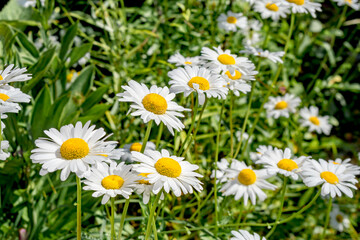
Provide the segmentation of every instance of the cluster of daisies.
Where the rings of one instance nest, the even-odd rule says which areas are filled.
[[[291,114],[293,114],[297,111],[297,107],[299,106],[301,102],[300,98],[295,96],[292,94],[285,94],[284,96],[270,97],[268,102],[264,106],[267,112],[267,117],[277,119],[281,117],[289,118]],[[299,113],[300,117],[299,122],[302,127],[307,127],[309,132],[313,132],[315,131],[319,134],[323,133],[324,134],[329,135],[331,130],[332,126],[329,121],[329,116],[320,116],[318,107],[312,106],[308,107],[300,108]]]
[[[117,142],[111,141],[105,141],[108,137],[103,128],[95,129],[95,126],[90,126],[90,121],[83,125],[81,122],[77,122],[74,127],[72,124],[61,127],[60,131],[53,128],[44,132],[49,138],[40,138],[35,141],[36,148],[32,150],[31,158],[33,162],[41,164],[40,176],[61,169],[60,178],[64,182],[72,171],[77,177],[82,178],[85,185],[83,190],[90,190],[94,191],[93,196],[98,197],[102,196],[102,204],[106,204],[111,197],[122,196],[127,199],[134,192],[143,195],[143,202],[147,204],[152,192],[158,194],[163,188],[168,194],[171,189],[177,197],[182,194],[193,193],[193,189],[200,191],[202,190],[202,184],[197,178],[202,176],[194,171],[199,167],[189,163],[182,158],[170,154],[167,150],[154,151],[151,145],[145,151],[145,153],[141,153],[142,144],[138,143],[132,144],[129,149],[132,153],[131,161],[139,164],[125,164],[125,162],[117,163],[121,156],[125,155],[122,150],[116,148]]]
[[[250,157],[254,164],[263,166],[264,169],[256,170],[242,162],[232,158],[231,164],[226,158],[217,163],[218,170],[213,172],[211,177],[216,178],[219,183],[223,183],[221,190],[224,196],[234,195],[235,200],[243,198],[245,206],[250,198],[252,204],[256,204],[257,197],[261,201],[266,200],[266,195],[261,189],[275,190],[276,186],[265,180],[278,174],[288,177],[296,181],[301,179],[307,187],[313,187],[322,185],[321,196],[341,197],[343,193],[350,198],[354,197],[351,189],[356,189],[355,183],[357,183],[356,176],[360,174],[360,167],[350,163],[350,159],[343,160],[339,159],[326,161],[322,159],[318,161],[308,156],[295,156],[288,147],[284,150],[269,146],[261,145],[256,149],[257,153],[251,153]]]
[[[24,73],[27,71],[26,68],[20,68],[16,67],[12,64],[0,71],[0,120],[7,118],[7,113],[18,113],[21,109],[19,103],[26,103],[30,102],[31,97],[23,92],[18,88],[13,87],[8,83],[18,82],[22,82],[31,79],[31,75]],[[9,149],[9,143],[7,140],[3,140],[3,130],[6,126],[1,120],[1,124],[0,129],[1,129],[0,142],[0,160],[6,160],[10,155],[10,153],[3,151]]]

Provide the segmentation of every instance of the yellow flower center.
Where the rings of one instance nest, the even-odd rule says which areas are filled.
[[[222,54],[218,56],[217,60],[221,63],[225,65],[233,65],[235,64],[235,60],[234,57],[231,56],[227,54]]]
[[[320,177],[326,181],[331,184],[337,184],[339,181],[338,177],[333,173],[328,171],[325,171],[321,173],[320,176]]]
[[[110,175],[106,177],[101,181],[101,185],[106,189],[119,189],[123,186],[124,182],[123,178],[117,175]]]
[[[142,144],[140,143],[133,143],[130,147],[130,151],[135,151],[140,152],[142,147]]]
[[[340,163],[334,162],[333,163],[333,164],[338,165]]]
[[[230,16],[227,18],[227,22],[231,24],[235,24],[237,22],[237,18],[232,16]]]
[[[166,99],[160,95],[155,93],[150,93],[143,98],[142,103],[145,109],[148,111],[158,115],[162,115],[166,113],[167,107],[168,107]]]
[[[238,175],[238,180],[241,184],[246,185],[250,185],[254,184],[257,178],[255,172],[253,170],[249,169],[243,169]]]
[[[0,77],[0,81],[4,79],[3,78],[1,74]]]
[[[80,138],[70,138],[63,143],[60,148],[60,153],[62,157],[68,160],[79,159],[83,158],[88,155],[89,151],[89,147],[87,143],[87,142]]]
[[[185,64],[190,65],[193,63],[189,61],[185,61]]]
[[[291,3],[293,3],[297,5],[304,5],[304,0],[285,0]]]
[[[298,166],[296,162],[290,159],[284,159],[280,160],[277,164],[277,166],[281,169],[288,171],[291,171],[298,168]]]
[[[180,164],[175,160],[171,158],[163,157],[164,158],[160,158],[155,164],[155,168],[159,174],[169,177],[174,178],[176,178],[180,176],[182,170]]]
[[[338,214],[336,217],[336,221],[340,223],[342,223],[344,218],[342,215]]]
[[[193,83],[198,84],[200,89],[201,90],[206,91],[204,90],[208,90],[210,89],[210,85],[208,80],[202,77],[200,77],[196,76],[196,77],[191,78],[189,82],[188,81],[188,86],[192,88],[194,88],[193,85]]]
[[[142,179],[137,181],[139,184],[151,185],[149,181],[147,180]],[[142,173],[138,174],[138,176],[148,177],[147,176],[151,173]]]
[[[73,77],[76,72],[73,68],[68,75],[67,73],[66,80],[69,84],[71,82]]]
[[[352,3],[352,0],[344,0],[350,4]]]
[[[230,75],[232,74],[228,71],[224,73],[228,76],[229,79],[233,80],[237,80],[241,78],[242,74],[237,70],[235,70],[235,75]]]
[[[319,126],[320,125],[320,121],[319,120],[316,116],[313,116],[309,118],[310,122],[314,124],[315,125]]]
[[[267,3],[266,6],[267,9],[271,11],[277,12],[279,10],[278,6],[274,3]]]
[[[275,106],[276,111],[277,110],[281,110],[287,108],[288,105],[286,101],[282,101],[278,102]]]
[[[8,95],[1,93],[0,94],[0,99],[4,101],[7,101],[10,97]]]

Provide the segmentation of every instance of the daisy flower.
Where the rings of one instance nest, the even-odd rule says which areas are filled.
[[[292,13],[309,13],[313,16],[312,17],[316,18],[316,16],[315,12],[317,11],[321,12],[322,11],[320,3],[311,2],[310,0],[287,0],[283,2],[288,5],[291,9]]]
[[[148,179],[147,176],[150,174],[146,173],[141,173],[138,175],[142,177],[142,179],[138,180],[136,186],[135,184],[136,193],[143,196],[143,202],[144,204],[148,204],[149,200],[150,200],[151,194],[153,190],[154,184],[151,184]],[[162,193],[160,197],[161,200],[165,199],[164,198],[164,194]]]
[[[110,197],[115,197],[118,195],[122,195],[127,200],[134,190],[136,183],[136,181],[140,179],[140,177],[131,172],[132,165],[123,165],[126,163],[122,163],[116,164],[115,162],[111,162],[110,167],[106,164],[100,164],[90,169],[90,173],[85,176],[86,180],[83,181],[85,185],[83,188],[85,190],[89,190],[96,191],[91,195],[94,197],[98,197],[103,196],[101,203],[105,204],[109,201]]]
[[[337,3],[338,6],[342,6],[347,5],[355,10],[359,10],[360,6],[359,2],[357,1],[359,0],[332,0]]]
[[[219,16],[217,20],[218,22],[218,27],[228,32],[230,31],[235,32],[239,29],[245,29],[247,24],[247,18],[242,15],[244,14],[240,13],[234,13],[231,11],[229,11],[225,14],[223,13]]]
[[[317,107],[311,106],[308,108],[304,108],[300,109],[299,113],[301,117],[299,121],[303,127],[309,127],[309,132],[311,132],[315,131],[319,134],[324,133],[325,135],[329,135],[332,127],[330,123],[329,122],[329,116],[319,116],[319,110]]]
[[[4,140],[0,142],[0,160],[6,160],[10,155],[10,153],[2,151],[5,150],[7,150],[9,147],[9,142],[5,140]]]
[[[229,163],[227,159],[226,158],[222,158],[221,160],[217,162],[217,171],[213,170],[211,175],[210,178],[213,179],[215,178],[215,174],[216,172],[217,183],[224,182],[228,181],[228,180],[225,176],[225,172],[228,167],[229,167]]]
[[[353,194],[350,188],[357,189],[355,185],[358,181],[356,180],[354,175],[346,172],[346,167],[342,165],[337,165],[327,161],[320,159],[319,161],[313,160],[308,161],[304,166],[301,174],[303,179],[304,184],[309,187],[313,187],[315,186],[322,185],[321,194],[323,196],[329,195],[333,198],[337,196],[341,197],[343,193],[352,199]]]
[[[243,41],[243,45],[250,45],[252,46],[257,45],[261,42],[262,36],[260,33],[251,31],[252,32],[247,32],[245,35],[245,37]]]
[[[171,92],[178,93],[183,92],[185,97],[189,96],[193,92],[198,92],[199,104],[203,105],[205,101],[205,94],[208,98],[215,97],[221,99],[225,99],[228,92],[228,88],[226,88],[226,81],[219,75],[212,72],[206,68],[202,67],[194,66],[185,66],[185,68],[178,68],[173,70],[168,73],[170,79],[169,83],[171,86]]]
[[[250,154],[250,158],[256,165],[257,163],[257,162],[262,156],[262,155],[268,151],[273,151],[274,148],[270,145],[266,146],[267,145],[260,145],[256,150],[256,152],[251,152]]]
[[[199,167],[184,160],[184,158],[171,155],[168,151],[163,149],[161,152],[148,150],[143,154],[139,152],[132,152],[134,161],[140,162],[140,164],[133,167],[138,173],[148,173],[147,177],[150,184],[154,184],[153,193],[158,194],[163,188],[168,194],[171,189],[178,198],[182,194],[193,193],[193,188],[198,191],[202,190],[202,183],[197,178],[203,176],[195,172]]]
[[[26,103],[30,102],[31,97],[28,95],[22,92],[20,89],[12,87],[8,85],[6,85],[1,88],[0,89],[0,103],[6,104],[10,103],[15,104],[13,105],[17,107],[16,108],[20,109],[20,105],[16,103]]]
[[[10,103],[6,104],[7,105],[3,104],[0,104],[0,119],[4,119],[8,117],[7,116],[5,113],[18,113],[19,111],[19,109],[16,104]]]
[[[251,91],[251,85],[246,81],[251,81],[255,80],[255,75],[259,72],[252,70],[254,69],[249,69],[249,71],[244,74],[237,70],[235,70],[234,74],[231,74],[230,71],[226,71],[225,74],[222,74],[222,77],[226,80],[228,89],[232,91],[233,91],[236,96],[240,96],[240,92],[246,94],[246,93]]]
[[[169,57],[168,62],[176,65],[177,66],[185,66],[189,65],[193,66],[200,65],[200,58],[199,56],[193,57],[185,57],[178,52],[177,52],[173,55]]]
[[[174,93],[170,93],[167,87],[162,88],[154,85],[149,89],[146,85],[137,82],[133,80],[128,82],[128,86],[122,86],[125,92],[117,94],[120,102],[130,102],[132,103],[130,107],[135,110],[131,115],[134,116],[141,116],[141,119],[146,123],[153,119],[158,126],[162,121],[164,124],[173,135],[174,133],[173,129],[180,131],[185,127],[178,117],[184,117],[184,115],[180,112],[188,110],[179,105],[172,100],[176,97]]]
[[[285,53],[282,51],[275,52],[271,52],[267,50],[262,50],[264,49],[257,48],[250,46],[245,46],[245,50],[240,51],[240,53],[245,53],[249,54],[263,58],[266,58],[275,63],[279,63],[277,62],[283,63],[282,57],[283,57]]]
[[[246,57],[239,57],[233,54],[228,50],[223,51],[220,46],[218,47],[213,47],[213,49],[208,48],[204,46],[201,51],[201,60],[205,61],[204,66],[216,72],[221,73],[226,73],[228,70],[232,76],[237,69],[241,74],[245,74],[255,68],[254,64]]]
[[[37,1],[35,0],[20,0],[18,1],[20,5],[26,8],[31,7],[36,7],[36,5]],[[40,0],[40,2],[41,6],[45,6],[45,0]]]
[[[261,202],[267,198],[265,193],[261,190],[264,189],[275,190],[276,186],[264,180],[272,176],[264,170],[253,170],[251,166],[248,166],[244,163],[234,159],[229,169],[226,170],[225,178],[230,179],[223,186],[220,191],[222,191],[224,196],[234,195],[235,200],[238,200],[243,197],[244,199],[244,205],[247,205],[249,197],[252,204],[255,205],[257,196]]]
[[[281,18],[286,18],[287,16],[290,12],[289,6],[285,4],[283,4],[278,0],[271,0],[273,1],[265,0],[260,0],[255,2],[254,9],[255,11],[260,13],[263,19],[272,18],[273,21],[277,21]]]
[[[346,168],[345,173],[357,176],[355,175],[360,175],[360,166],[355,165],[350,163],[352,159],[348,158],[344,160],[340,160],[342,159],[338,158],[334,160],[330,160],[328,161],[336,165],[342,165]]]
[[[292,156],[291,150],[287,147],[284,151],[275,147],[273,150],[269,150],[264,153],[256,163],[259,164],[263,164],[270,175],[276,174],[278,173],[290,177],[295,180],[299,180],[299,173],[301,170],[304,163],[311,158],[303,156],[299,157]]]
[[[31,79],[31,74],[24,74],[27,70],[26,68],[22,68],[20,69],[16,67],[14,69],[14,65],[12,64],[8,66],[3,70],[0,70],[0,85],[4,85],[9,83],[11,82],[15,82],[26,81],[30,79]]]
[[[345,230],[343,229],[348,229],[350,224],[350,221],[347,215],[346,215],[340,211],[339,206],[334,204],[334,206],[331,211],[330,214],[330,226],[340,232],[342,232]]]
[[[33,163],[39,163],[43,165],[39,175],[43,175],[58,170],[62,170],[60,176],[61,180],[65,181],[68,177],[71,171],[80,176],[89,170],[91,164],[95,164],[106,160],[108,155],[110,155],[112,150],[115,148],[116,142],[112,141],[105,141],[106,137],[105,136],[106,134],[103,128],[95,130],[95,126],[90,126],[90,121],[89,121],[83,126],[81,122],[77,122],[75,126],[71,124],[61,127],[59,131],[53,128],[43,132],[50,138],[40,138],[35,141],[37,148],[32,150],[32,154],[30,157]]]
[[[239,230],[237,231],[231,231],[233,237],[229,239],[232,240],[266,240],[266,238],[264,237],[260,237],[257,233],[251,234],[248,231],[244,230]]]
[[[288,118],[290,113],[295,113],[296,109],[301,102],[300,98],[295,96],[292,94],[285,94],[284,96],[270,97],[268,102],[264,105],[264,107],[267,111],[267,115],[270,119],[272,117],[276,119],[277,119],[281,116]]]
[[[133,142],[135,143],[125,144],[124,146],[121,150],[123,155],[121,156],[121,160],[131,163],[133,162],[131,152],[134,151],[140,152],[142,147],[142,143],[138,142]],[[156,145],[152,142],[147,142],[145,149],[146,150],[155,150]]]

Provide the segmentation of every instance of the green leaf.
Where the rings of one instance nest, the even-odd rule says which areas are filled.
[[[85,116],[80,117],[79,120],[80,121],[84,123],[90,120],[93,122],[94,122],[100,119],[110,107],[112,105],[106,104],[98,104],[91,108],[90,110],[83,114]]]
[[[22,90],[25,94],[26,93],[32,89],[42,78],[45,75],[53,60],[54,55],[55,51],[55,47],[44,52],[40,57],[37,63],[33,65],[33,66],[29,68],[28,72],[33,74],[33,78],[25,85],[23,86]]]
[[[31,127],[33,139],[35,139],[39,137],[42,133],[44,129],[43,128],[46,122],[46,118],[48,115],[49,111],[51,107],[51,96],[50,91],[47,85],[41,90],[41,91],[35,100],[32,117],[31,120]]]
[[[60,57],[60,59],[64,61],[69,49],[72,45],[78,29],[78,22],[77,22],[69,28],[66,33],[62,41],[59,57]]]
[[[23,32],[19,31],[17,33],[18,42],[34,57],[37,58],[39,57],[39,53],[37,49],[33,43],[29,41],[27,37]]]
[[[93,85],[94,71],[94,67],[95,66],[91,65],[87,67],[86,67],[74,81],[69,90],[70,93],[71,91],[71,95],[81,95],[85,96]]]
[[[61,123],[60,119],[63,112],[65,106],[68,102],[69,100],[69,96],[65,95],[56,100],[49,111],[48,115],[45,122],[45,126],[44,129],[48,129],[52,127],[60,128],[61,127]]]
[[[95,105],[97,103],[103,98],[103,96],[107,91],[109,87],[108,86],[105,86],[98,88],[96,91],[90,94],[82,105],[83,106],[81,106],[84,112],[85,112]]]
[[[84,44],[78,47],[73,48],[73,49],[70,54],[70,63],[69,61],[68,66],[72,66],[75,63],[81,58],[88,52],[90,52],[91,48],[92,48],[92,44],[90,43],[86,43],[88,44]]]

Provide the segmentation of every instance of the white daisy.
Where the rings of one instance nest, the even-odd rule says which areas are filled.
[[[251,234],[248,231],[244,230],[239,230],[237,231],[231,231],[233,237],[229,239],[232,240],[266,240],[266,238],[264,237],[260,237],[257,233]]]
[[[18,0],[18,3],[22,6],[26,8],[31,7],[36,7],[37,0]],[[40,2],[41,6],[45,6],[45,0],[40,0]]]
[[[269,151],[273,151],[274,148],[272,146],[268,145],[269,146],[264,145],[260,145],[256,150],[256,152],[251,152],[250,154],[250,158],[256,165],[257,163],[257,161],[260,160],[261,156],[266,152]]]
[[[173,55],[169,57],[168,62],[176,65],[177,66],[185,66],[189,65],[193,66],[200,65],[200,58],[199,56],[193,57],[185,57],[178,52],[177,52]]]
[[[0,87],[0,103],[5,104],[11,103],[16,104],[13,106],[15,106],[19,109],[21,109],[18,103],[26,103],[30,102],[31,97],[28,95],[24,93],[19,89],[8,85],[7,85]]]
[[[225,73],[229,71],[231,75],[234,75],[236,69],[241,73],[246,75],[247,73],[252,71],[255,67],[253,63],[249,59],[245,57],[239,57],[233,54],[228,50],[223,51],[220,46],[218,47],[213,47],[213,50],[204,46],[201,51],[201,59],[205,62],[204,66],[216,72],[221,73]]]
[[[7,116],[5,113],[18,113],[19,111],[19,109],[16,104],[12,103],[7,103],[9,104],[4,105],[6,104],[0,104],[0,119],[4,119],[8,117]]]
[[[320,3],[311,2],[310,0],[287,0],[283,2],[290,6],[292,12],[295,13],[309,13],[313,16],[312,17],[316,18],[316,16],[315,12],[317,11],[321,12],[322,11]]]
[[[359,10],[360,6],[359,2],[357,1],[359,0],[332,0],[336,2],[338,6],[342,6],[347,5],[354,9],[355,10]]]
[[[246,81],[251,81],[255,80],[255,76],[258,72],[253,69],[249,69],[249,71],[244,74],[237,70],[235,70],[234,74],[231,74],[230,71],[227,71],[221,76],[226,80],[229,90],[233,91],[236,96],[240,96],[240,92],[245,94],[251,91],[251,85]]]
[[[213,170],[211,175],[210,178],[214,179],[215,177],[215,171],[216,173],[217,182],[219,182],[217,183],[229,181],[227,177],[225,177],[225,172],[228,167],[229,167],[229,163],[227,159],[226,158],[222,158],[221,160],[217,162],[217,171]]]
[[[313,160],[308,161],[304,166],[301,174],[304,182],[306,186],[311,187],[317,186],[322,184],[321,195],[324,196],[330,195],[333,198],[337,196],[342,197],[342,192],[349,197],[352,198],[353,194],[350,188],[357,189],[355,185],[358,182],[353,174],[346,173],[346,167],[342,165],[337,165],[327,161],[320,159],[319,161]]]
[[[238,200],[243,197],[244,199],[244,205],[247,205],[248,199],[250,198],[252,204],[256,205],[256,197],[258,197],[260,201],[266,200],[267,196],[262,190],[263,189],[275,190],[276,186],[271,184],[264,179],[271,177],[265,170],[253,170],[251,166],[248,166],[244,163],[234,159],[231,164],[230,168],[226,170],[225,177],[230,180],[222,186],[221,190],[224,196],[234,195],[235,200]]]
[[[336,165],[341,165],[345,166],[346,169],[344,173],[347,174],[355,175],[360,175],[360,166],[349,163],[352,161],[350,160],[352,159],[348,158],[344,160],[340,159],[341,158],[337,158],[334,160],[330,160],[328,161]]]
[[[261,31],[262,26],[263,26],[262,22],[259,21],[255,19],[250,19],[248,22],[247,31]]]
[[[330,123],[329,122],[329,116],[319,116],[319,110],[317,107],[311,106],[308,108],[304,108],[300,109],[299,113],[301,117],[299,121],[303,127],[309,127],[309,132],[311,132],[315,131],[319,134],[324,133],[325,135],[329,135],[332,127]]]
[[[299,173],[302,169],[302,165],[306,162],[311,158],[303,156],[299,157],[292,156],[291,150],[287,147],[284,151],[275,147],[273,150],[269,150],[264,153],[256,163],[259,164],[263,164],[270,175],[276,174],[278,173],[290,177],[295,180],[299,180]]]
[[[295,113],[296,109],[301,102],[300,98],[295,96],[292,94],[285,94],[284,96],[270,97],[268,102],[264,105],[264,107],[267,111],[267,115],[270,119],[272,117],[276,119],[280,117],[281,116],[288,118],[290,113]]]
[[[257,45],[261,42],[262,38],[262,35],[258,32],[250,31],[252,32],[248,32],[245,34],[245,38],[243,40],[243,45],[249,45],[253,46]]]
[[[289,6],[287,4],[283,4],[281,1],[277,0],[260,0],[255,2],[254,9],[255,11],[260,13],[263,19],[272,18],[273,21],[277,21],[281,18],[286,18],[287,16],[290,12]]]
[[[81,122],[77,122],[75,126],[71,124],[61,127],[59,131],[53,128],[43,132],[50,138],[40,138],[35,141],[35,144],[38,148],[31,150],[32,154],[30,157],[34,163],[39,163],[43,165],[39,175],[44,175],[50,172],[62,169],[60,177],[62,181],[66,180],[71,172],[73,172],[80,176],[85,172],[89,170],[89,165],[98,162],[105,161],[115,147],[116,142],[110,141],[105,141],[106,137],[105,129],[101,128],[96,130],[94,125],[90,127],[90,121],[89,121],[83,126]]]
[[[250,46],[245,46],[245,50],[240,51],[240,53],[245,53],[249,54],[263,58],[266,58],[270,60],[275,63],[279,63],[277,62],[283,63],[282,57],[283,57],[285,53],[282,51],[275,52],[271,52],[267,50],[262,50],[264,49],[257,48]]]
[[[132,166],[130,165],[123,165],[126,163],[122,163],[116,164],[115,162],[111,162],[110,167],[106,164],[98,164],[98,166],[90,168],[90,173],[85,176],[86,180],[83,181],[85,185],[83,188],[85,190],[91,190],[96,191],[91,195],[94,197],[98,197],[103,196],[101,203],[106,204],[111,197],[115,197],[118,195],[122,195],[127,200],[134,190],[135,189],[136,181],[142,178],[131,172]]]
[[[140,162],[140,164],[133,167],[137,172],[144,173],[148,173],[148,179],[149,183],[154,184],[153,193],[157,195],[162,188],[168,193],[171,189],[178,198],[182,194],[193,193],[193,188],[198,191],[202,191],[202,183],[196,178],[203,176],[193,171],[198,170],[198,166],[185,161],[183,157],[178,157],[171,155],[167,150],[155,151],[147,150],[144,154],[137,152],[132,152],[134,161]]]
[[[128,86],[122,86],[125,92],[117,94],[120,102],[130,102],[132,103],[130,107],[135,110],[131,115],[136,116],[141,116],[141,119],[146,123],[153,119],[158,126],[162,121],[164,124],[173,135],[174,133],[173,129],[180,131],[185,127],[178,117],[184,117],[184,115],[180,112],[188,110],[177,104],[176,102],[172,101],[175,97],[175,93],[170,93],[167,87],[162,88],[154,85],[149,89],[146,85],[137,82],[133,80],[128,82]]]
[[[121,157],[121,160],[131,163],[133,162],[131,152],[134,151],[140,152],[142,147],[142,143],[138,142],[133,142],[135,143],[125,144],[124,147],[121,149],[123,154]],[[146,150],[155,150],[156,145],[152,142],[147,142],[145,149]]]
[[[330,213],[330,226],[340,232],[342,232],[345,230],[343,229],[348,229],[350,224],[350,221],[347,215],[340,211],[339,206],[334,204],[334,205]]]
[[[235,135],[238,141],[242,140],[241,139],[241,135],[242,131],[236,131]],[[249,134],[245,132],[244,131],[243,137],[243,141],[245,141],[249,138]],[[249,145],[253,140],[253,135],[248,141]]]
[[[229,11],[225,14],[223,13],[219,16],[217,20],[218,22],[218,27],[225,30],[226,31],[230,31],[235,32],[239,29],[245,29],[247,25],[247,18],[242,15],[244,14],[240,13],[234,13],[231,11]]]
[[[0,160],[6,160],[10,155],[10,153],[2,151],[5,150],[7,150],[9,147],[9,142],[5,140],[4,140],[0,142]]]
[[[31,74],[24,74],[27,70],[26,68],[22,68],[20,69],[16,67],[14,69],[14,64],[12,64],[8,66],[3,70],[0,70],[0,85],[4,85],[9,83],[11,82],[15,82],[26,81],[30,79],[31,79]]]
[[[138,175],[142,177],[142,179],[138,180],[136,186],[135,184],[136,193],[140,195],[142,194],[143,202],[144,204],[148,204],[149,201],[154,187],[154,184],[151,184],[148,179],[147,176],[150,174],[145,173],[141,173]],[[165,199],[164,198],[164,194],[162,193],[160,197],[161,200]]]
[[[185,68],[178,68],[173,70],[168,73],[170,79],[169,83],[171,86],[171,91],[177,94],[178,93],[183,92],[185,97],[189,96],[192,92],[196,91],[198,93],[199,103],[201,105],[203,105],[205,101],[205,94],[208,98],[215,97],[221,99],[225,99],[228,92],[228,88],[226,88],[226,81],[217,74],[212,72],[206,68],[202,67],[194,66],[185,66]]]

